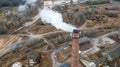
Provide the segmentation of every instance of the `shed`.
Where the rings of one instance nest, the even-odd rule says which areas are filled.
[[[118,44],[114,47],[113,47],[110,49],[102,53],[104,56],[107,55],[107,59],[110,61],[111,61],[116,58],[120,56],[120,44]]]
[[[87,37],[82,37],[84,38],[80,38],[79,41],[79,45],[84,45],[89,43],[90,41],[91,40]]]
[[[120,8],[117,6],[109,6],[104,8],[107,10],[116,10]]]
[[[38,52],[35,52],[31,53],[29,56],[28,54],[29,64],[31,66],[33,66],[40,63],[40,54]]]
[[[70,64],[66,63],[60,66],[61,67],[71,67]]]

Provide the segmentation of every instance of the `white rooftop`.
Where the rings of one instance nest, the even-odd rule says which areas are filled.
[[[22,67],[22,63],[20,62],[16,62],[11,66],[14,67]]]

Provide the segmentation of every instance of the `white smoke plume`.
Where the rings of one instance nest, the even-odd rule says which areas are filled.
[[[64,22],[63,21],[62,15],[59,13],[50,9],[46,8],[42,9],[44,10],[41,10],[39,14],[43,23],[46,23],[44,24],[48,23],[54,26],[55,28],[60,29],[67,32],[71,32],[74,30],[72,29],[77,29],[77,28],[70,24],[68,24]]]
[[[26,0],[26,3],[24,5],[20,5],[17,10],[20,12],[25,11],[26,8],[28,8],[28,5],[27,4],[34,6],[37,1],[38,0]]]

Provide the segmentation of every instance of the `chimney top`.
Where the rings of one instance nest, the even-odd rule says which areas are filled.
[[[74,29],[73,32],[74,33],[78,33],[80,31],[78,29]]]

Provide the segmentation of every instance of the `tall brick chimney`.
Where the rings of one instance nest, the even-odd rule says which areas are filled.
[[[71,67],[79,67],[79,31],[76,29],[74,29],[72,35],[73,42],[72,43],[72,54],[71,52],[72,56]]]

